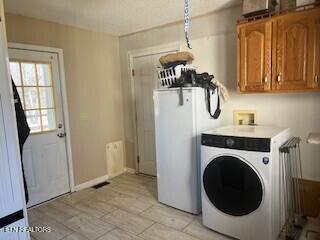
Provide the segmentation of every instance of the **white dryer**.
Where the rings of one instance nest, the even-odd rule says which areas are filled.
[[[280,215],[280,182],[279,175],[280,171],[279,162],[279,148],[290,136],[290,130],[281,128],[257,126],[233,126],[215,129],[202,134],[201,159],[202,193],[202,204],[203,224],[211,229],[229,236],[243,240],[276,240],[279,233],[282,223]]]

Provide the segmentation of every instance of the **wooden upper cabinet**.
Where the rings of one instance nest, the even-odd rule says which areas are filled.
[[[276,41],[275,48],[273,51],[276,65],[276,70],[273,75],[273,90],[301,90],[309,88],[313,88],[313,77],[312,73],[313,55],[313,37],[312,18],[307,14],[302,13],[292,14],[293,15],[279,17],[275,22]]]
[[[315,32],[314,37],[314,46],[313,50],[314,60],[313,70],[314,80],[314,88],[316,89],[320,89],[320,9],[316,9],[318,10],[314,11],[312,17],[314,25]]]
[[[269,91],[271,88],[271,48],[272,26],[271,22],[267,21],[262,21],[248,25],[242,26],[238,26],[238,90],[241,92],[260,92]]]
[[[238,40],[238,91],[242,93],[269,92],[287,92],[320,90],[320,7],[316,8],[294,11],[287,13],[275,14],[264,19],[243,21],[237,26]]]

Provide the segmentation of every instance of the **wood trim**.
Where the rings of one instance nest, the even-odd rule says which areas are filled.
[[[273,35],[272,28],[272,22],[268,21],[266,24],[265,31],[265,47],[264,54],[265,52],[264,61],[264,76],[262,77],[266,78],[264,84],[264,91],[267,91],[271,90],[272,86],[271,82],[272,72],[272,39]]]

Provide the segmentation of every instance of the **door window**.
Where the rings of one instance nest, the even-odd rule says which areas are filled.
[[[210,162],[205,169],[203,176],[203,185],[206,193],[209,199],[214,206],[221,211],[227,214],[235,216],[244,216],[256,210],[261,204],[263,196],[263,186],[259,177],[255,171],[248,164],[236,157],[232,156],[220,156]]]
[[[56,119],[56,109],[54,99],[54,90],[52,76],[51,63],[40,62],[20,61],[12,60],[10,63],[10,69],[13,80],[14,81],[21,99],[22,104],[27,118],[28,123],[32,133],[38,133],[56,130],[57,126]]]

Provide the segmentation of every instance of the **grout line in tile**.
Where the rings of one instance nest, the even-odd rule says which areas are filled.
[[[143,213],[154,207],[156,205],[154,205],[150,203],[152,205],[141,212],[136,215],[140,215],[141,217],[142,213]]]
[[[141,237],[141,233],[142,234],[153,226],[159,222],[155,222],[154,220],[154,223],[145,229],[140,233],[136,236]]]
[[[119,207],[115,207],[117,208],[113,210],[106,214],[101,217],[99,217],[99,219],[105,222],[103,218],[111,214],[120,209]],[[114,206],[113,204],[112,206]]]
[[[76,232],[72,230],[73,232],[65,236],[60,240],[63,240],[67,238],[67,237],[75,233],[76,233]]]
[[[181,232],[184,232],[185,229],[190,226],[193,222],[194,220],[195,222],[195,216],[193,216],[191,220],[186,226],[181,229]]]
[[[112,226],[114,228],[112,228],[106,232],[96,238],[92,239],[94,240],[98,239],[112,231],[118,227],[112,224],[108,223],[108,224]]]

